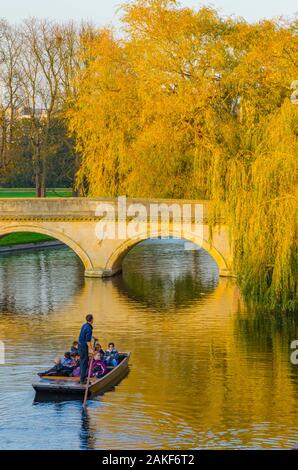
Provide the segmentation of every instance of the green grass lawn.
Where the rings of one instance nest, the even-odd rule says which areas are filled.
[[[0,198],[18,198],[35,197],[35,192],[34,188],[0,188]],[[72,195],[72,189],[70,188],[57,188],[53,189],[48,189],[46,192],[46,197],[71,197]]]
[[[47,241],[51,241],[56,240],[51,237],[44,235],[35,233],[20,232],[7,235],[1,238],[0,239],[0,247],[17,245],[22,244],[35,243]]]
[[[42,234],[22,232],[11,234],[0,238],[0,247],[31,243],[35,243],[47,241],[53,241],[53,238]],[[34,188],[0,188],[0,198],[18,198],[35,197],[35,192]],[[72,190],[69,188],[56,188],[54,189],[48,189],[46,195],[48,197],[72,197]]]

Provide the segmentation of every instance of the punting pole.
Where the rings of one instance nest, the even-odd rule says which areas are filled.
[[[91,359],[88,372],[88,376],[86,386],[84,397],[83,405],[83,409],[86,409],[86,405],[88,397],[88,392],[90,381],[91,374],[93,362],[93,353]]]

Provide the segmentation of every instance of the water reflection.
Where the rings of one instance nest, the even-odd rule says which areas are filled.
[[[238,290],[231,280],[218,279],[218,270],[206,252],[186,252],[180,244],[155,242],[138,246],[130,252],[125,262],[123,276],[112,280],[83,279],[81,263],[68,249],[15,254],[0,258],[0,330],[6,346],[6,364],[0,368],[0,448],[72,449],[87,448],[163,448],[292,447],[297,440],[297,366],[291,365],[289,358],[289,343],[298,338],[297,319],[292,317],[259,315],[243,309]],[[112,339],[120,349],[132,351],[130,374],[112,391],[89,402],[88,416],[83,416],[80,402],[42,403],[32,404],[34,395],[31,383],[34,373],[47,367],[56,353],[63,354],[77,334],[86,312],[93,312],[95,319],[95,330],[104,345]]]
[[[169,239],[165,244],[158,240],[152,240],[145,242],[133,249],[125,259],[122,276],[114,278],[114,283],[120,291],[132,299],[158,310],[185,306],[206,294],[213,292],[218,283],[218,268],[215,262],[205,251],[196,249],[192,250],[184,250],[184,242]]]
[[[273,393],[280,393],[281,403],[283,403],[282,396],[286,389],[286,379],[287,377],[291,390],[287,391],[293,395],[293,401],[297,401],[298,395],[298,367],[292,364],[290,360],[292,351],[291,346],[292,341],[298,337],[298,316],[279,312],[274,314],[267,312],[252,312],[238,313],[235,317],[235,332],[238,349],[243,357],[245,355],[250,363],[260,362],[261,366],[265,367],[271,365],[270,372],[267,376],[273,382],[267,386],[271,387]],[[284,370],[279,369],[280,357],[287,366]]]
[[[81,449],[88,449],[90,450],[95,448],[96,439],[95,438],[94,433],[91,428],[91,420],[90,415],[88,409],[84,410],[82,410],[81,417],[81,428],[80,437]]]
[[[76,256],[71,251],[66,248],[56,248],[52,250],[46,250],[22,252],[17,252],[10,254],[1,254],[0,285],[1,285],[0,296],[0,300],[1,312],[10,312],[24,314],[45,314],[53,311],[63,304],[82,287],[84,282],[83,273],[83,267]]]

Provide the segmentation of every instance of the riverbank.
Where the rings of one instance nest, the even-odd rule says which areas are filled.
[[[55,239],[46,235],[44,235],[36,233],[18,232],[19,233],[14,233],[7,235],[0,239],[0,248],[5,247],[18,245],[29,244],[35,244],[39,243],[55,241]]]
[[[40,249],[57,247],[61,247],[65,246],[63,243],[57,240],[52,240],[54,241],[42,241],[34,243],[28,243],[18,244],[14,245],[0,246],[0,254],[2,253],[6,253],[20,251],[35,250]]]
[[[48,236],[40,234],[34,233],[21,232],[17,233],[10,234],[0,239],[0,253],[4,253],[8,252],[29,250],[43,248],[47,248],[59,246],[63,246],[64,244],[58,240]]]
[[[26,198],[35,197],[35,188],[0,188],[0,198]],[[50,188],[46,190],[46,197],[72,197],[72,188]]]
[[[45,235],[34,233],[21,232],[8,235],[0,239],[0,253],[4,252],[24,250],[40,248],[44,248],[63,245],[61,242],[56,240],[51,237]],[[35,197],[35,188],[0,188],[0,198],[28,198]],[[46,197],[72,197],[72,188],[49,188],[46,192]]]

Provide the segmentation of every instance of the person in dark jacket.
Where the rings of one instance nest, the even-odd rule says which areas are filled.
[[[56,357],[54,360],[54,366],[50,369],[44,372],[39,373],[37,374],[41,377],[43,376],[60,375],[63,368],[62,364],[61,363],[61,359],[60,357]]]
[[[37,374],[41,377],[46,376],[70,376],[72,375],[73,367],[68,367],[63,365],[61,360],[60,357],[56,357],[54,361],[54,366],[50,369],[44,372],[39,373]]]
[[[119,358],[119,354],[116,348],[115,349],[115,345],[112,341],[108,344],[108,348],[106,352],[105,351],[104,361],[108,367],[109,366],[116,367],[118,364]]]
[[[71,353],[69,352],[65,352],[63,359],[61,361],[62,366],[65,367],[70,367],[74,364],[72,364],[72,360]]]
[[[78,354],[78,341],[74,341],[71,347],[71,348],[70,352],[74,354]]]
[[[103,349],[102,348],[101,344],[98,342],[96,342],[95,346],[95,350],[96,354],[98,352],[102,355],[104,356],[105,353]]]
[[[80,368],[80,383],[86,383],[87,372],[88,366],[89,352],[93,354],[94,352],[91,342],[92,338],[93,326],[93,317],[90,313],[86,317],[86,323],[82,327],[80,332],[79,341]]]

